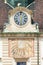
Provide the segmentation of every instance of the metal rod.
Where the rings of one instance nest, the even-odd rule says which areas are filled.
[[[27,8],[31,6],[31,5],[35,3],[35,1],[33,2],[26,7]]]

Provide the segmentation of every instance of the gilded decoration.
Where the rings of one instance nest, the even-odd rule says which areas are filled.
[[[31,15],[34,13],[30,10],[24,7],[18,7],[14,8],[14,9],[9,11],[9,15],[11,16],[17,12],[18,11],[24,11]]]

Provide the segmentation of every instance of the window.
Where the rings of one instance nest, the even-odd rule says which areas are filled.
[[[17,62],[17,65],[26,65],[26,62]]]

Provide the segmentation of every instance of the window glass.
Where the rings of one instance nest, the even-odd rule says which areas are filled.
[[[26,65],[26,62],[17,62],[17,65]]]

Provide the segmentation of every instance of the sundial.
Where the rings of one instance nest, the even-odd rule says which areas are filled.
[[[30,58],[34,56],[34,40],[32,39],[16,39],[14,40],[9,40],[10,48],[8,49],[12,50],[8,52],[10,52],[11,55],[12,53],[12,57],[15,58]]]

